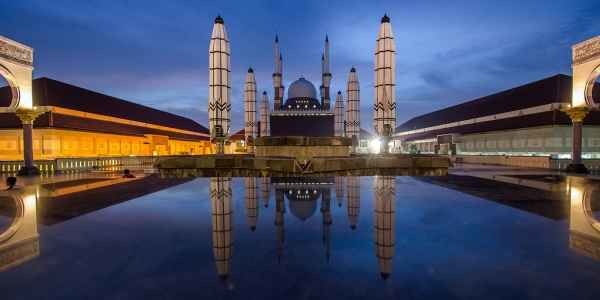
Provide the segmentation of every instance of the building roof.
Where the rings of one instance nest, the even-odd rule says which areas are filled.
[[[317,98],[317,94],[316,89],[312,83],[301,76],[300,78],[292,83],[291,84],[288,90],[288,97],[286,101],[283,109],[305,109],[320,109],[320,104]]]
[[[553,76],[517,87],[446,108],[413,118],[402,124],[396,128],[396,132],[401,132],[424,128],[481,117],[538,106],[553,103],[571,103],[572,77],[562,74],[558,74]]]
[[[55,106],[85,112],[110,116],[118,118],[153,124],[168,127],[209,134],[208,129],[200,124],[190,119],[170,113],[121,99],[96,92],[62,82],[49,78],[43,77],[33,80],[33,101],[34,105],[48,106]],[[0,89],[0,99],[10,101],[8,96],[10,92],[7,86]],[[8,106],[8,103],[0,103],[0,105]]]

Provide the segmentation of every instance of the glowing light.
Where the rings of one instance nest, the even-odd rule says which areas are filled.
[[[369,152],[375,154],[381,153],[380,152],[381,148],[381,141],[379,138],[375,138],[370,141],[369,142]]]

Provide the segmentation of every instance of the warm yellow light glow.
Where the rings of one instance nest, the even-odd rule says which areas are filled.
[[[380,153],[381,147],[381,140],[378,138],[373,138],[369,143],[369,152],[375,154],[376,154]]]
[[[572,95],[572,107],[581,107],[586,106],[585,97],[585,82],[580,82],[578,83],[574,82],[573,90]]]

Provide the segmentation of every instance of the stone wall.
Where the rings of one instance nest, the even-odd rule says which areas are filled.
[[[256,157],[286,157],[302,159],[309,159],[315,157],[346,157],[350,156],[351,144],[351,139],[342,137],[261,137],[256,139],[255,144],[255,153]]]

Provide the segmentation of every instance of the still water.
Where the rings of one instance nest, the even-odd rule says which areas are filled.
[[[490,178],[451,175],[439,177],[395,177],[227,178],[162,179],[153,175],[132,179],[114,177],[57,179],[0,193],[0,299],[422,299],[591,299],[600,295],[600,223],[596,220],[600,206],[600,182],[580,178],[537,176],[501,176]]]

